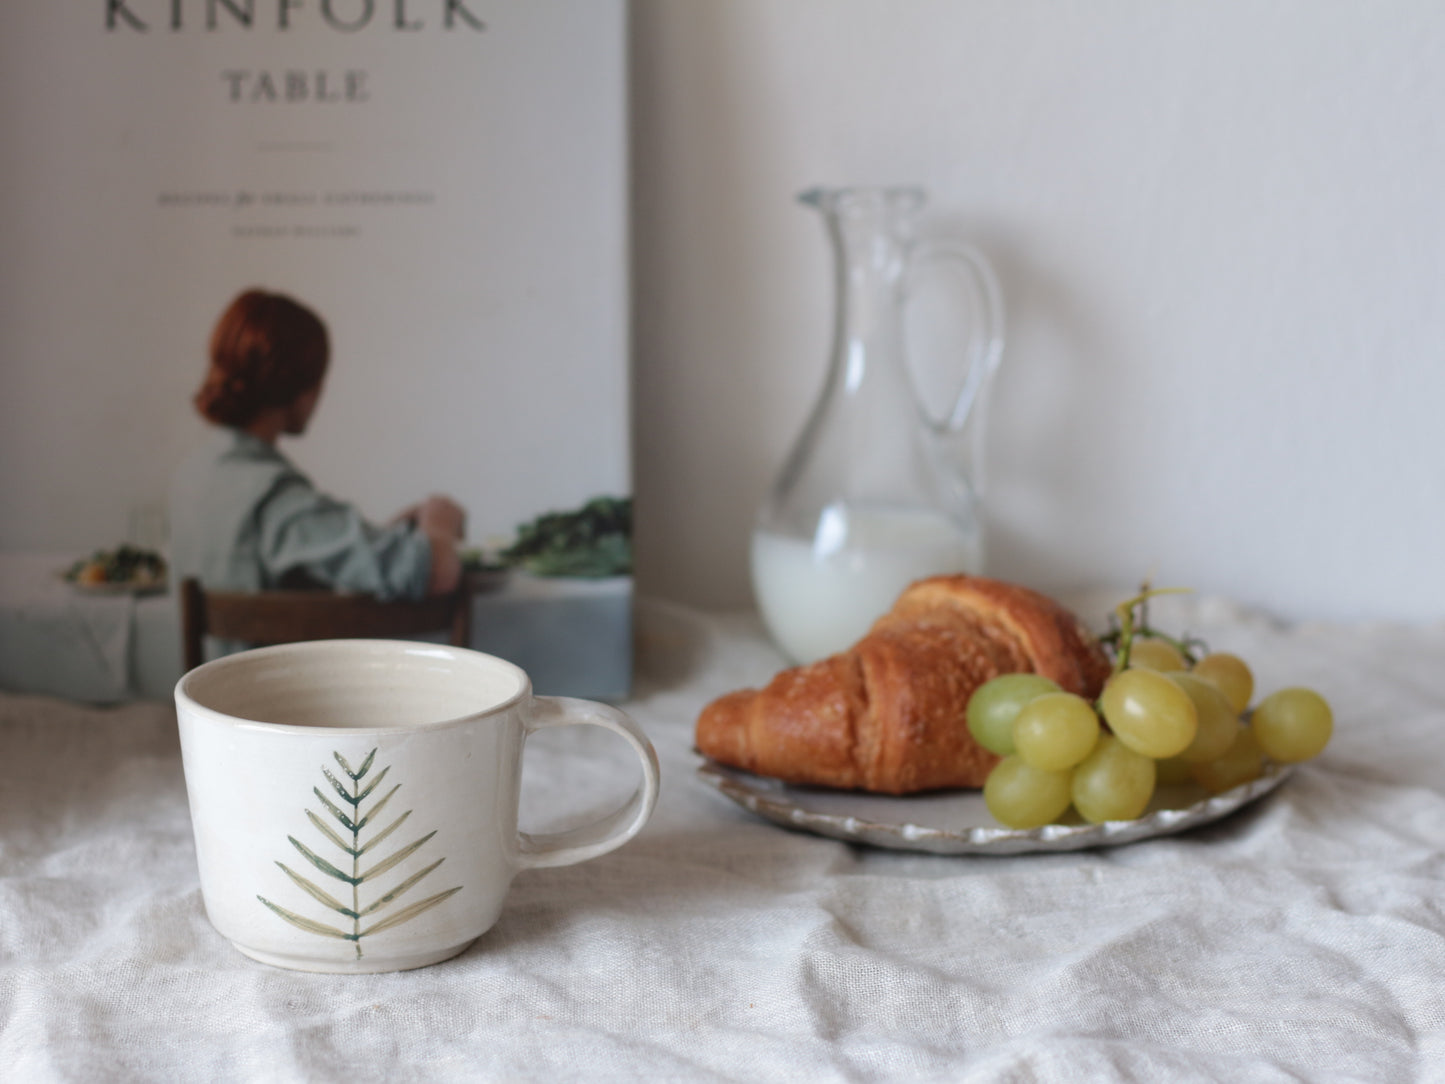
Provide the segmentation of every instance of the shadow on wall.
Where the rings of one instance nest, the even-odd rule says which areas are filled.
[[[741,129],[750,110],[738,107],[738,73],[747,69],[748,50],[736,39],[739,22],[724,5],[699,5],[683,20],[666,17],[665,3],[638,0],[629,23],[632,196],[634,373],[632,387],[638,591],[718,607],[734,607],[751,597],[745,560],[754,513],[776,464],[774,451],[757,437],[776,428],[768,415],[780,404],[761,400],[776,378],[768,309],[778,303],[766,267],[759,267],[758,223],[747,221],[747,156],[757,154],[758,131]],[[705,99],[706,132],[685,122],[700,111],[697,98]],[[789,194],[782,195],[781,212],[792,213]],[[799,213],[798,229],[815,228]],[[672,167],[682,165],[689,175],[678,177]],[[681,87],[690,100],[676,101]]]

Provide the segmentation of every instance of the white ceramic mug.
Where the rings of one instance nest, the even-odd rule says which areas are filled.
[[[416,968],[459,953],[496,922],[513,876],[521,869],[575,863],[606,854],[634,836],[650,817],[658,791],[658,764],[652,745],[632,720],[611,706],[582,700],[532,696],[528,675],[508,662],[475,651],[410,641],[336,640],[263,647],[213,660],[184,675],[175,690],[184,766],[205,907],[211,923],[245,955],[269,964],[308,971],[371,972]],[[643,780],[626,805],[602,820],[564,832],[533,836],[517,830],[522,754],[527,735],[546,727],[587,724],[613,730],[630,744],[641,762]]]

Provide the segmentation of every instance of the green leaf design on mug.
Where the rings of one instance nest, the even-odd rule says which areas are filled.
[[[259,901],[284,921],[310,934],[354,942],[357,960],[363,957],[361,939],[402,924],[433,908],[461,890],[461,885],[439,892],[363,926],[362,919],[381,912],[443,864],[443,856],[385,892],[364,907],[361,901],[362,886],[387,873],[422,848],[436,833],[435,829],[361,870],[361,857],[393,834],[412,814],[408,809],[363,842],[361,832],[373,822],[401,786],[396,783],[364,812],[361,808],[389,772],[390,766],[383,768],[363,786],[377,755],[374,747],[355,771],[339,751],[332,754],[350,786],[324,765],[320,770],[333,792],[350,811],[344,810],[317,785],[312,791],[324,808],[343,829],[339,832],[313,809],[304,810],[309,821],[345,858],[332,861],[293,836],[287,837],[292,846],[318,872],[350,887],[350,905],[338,897],[281,862],[275,864],[312,900],[351,921],[349,930],[308,918],[258,895]]]

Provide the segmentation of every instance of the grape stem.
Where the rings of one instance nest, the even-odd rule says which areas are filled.
[[[1196,661],[1194,647],[1204,645],[1195,638],[1175,638],[1150,627],[1147,621],[1147,601],[1161,595],[1188,593],[1190,588],[1151,588],[1146,581],[1137,595],[1120,603],[1114,610],[1118,627],[1101,638],[1101,642],[1112,644],[1116,650],[1113,674],[1118,674],[1128,667],[1132,647],[1136,637],[1158,639],[1171,645],[1191,664]]]

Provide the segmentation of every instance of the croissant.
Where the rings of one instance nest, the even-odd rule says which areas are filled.
[[[817,662],[782,671],[765,688],[734,691],[709,704],[697,719],[696,749],[715,761],[788,782],[896,794],[945,788],[980,787],[999,758],[976,743],[965,725],[968,699],[979,685],[1000,674],[1033,671],[1052,679],[1065,690],[1094,699],[1110,672],[1110,663],[1098,644],[1073,614],[1049,598],[1027,588],[981,577],[947,574],[914,582],[854,647]]]

